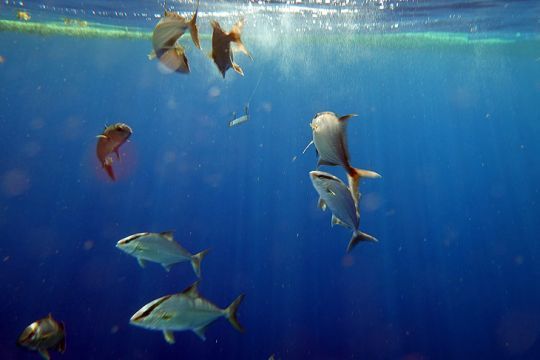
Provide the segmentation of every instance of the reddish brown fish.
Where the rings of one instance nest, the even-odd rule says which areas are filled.
[[[233,54],[231,50],[231,43],[235,43],[236,49],[249,57],[253,60],[252,56],[245,47],[241,39],[241,34],[243,26],[243,20],[238,21],[232,28],[229,33],[224,32],[218,22],[212,19],[211,24],[213,28],[212,41],[212,51],[210,55],[224,78],[227,70],[233,68],[238,73],[243,76],[244,74],[242,69],[238,64],[234,63]]]
[[[34,351],[38,351],[44,359],[49,360],[50,356],[48,352],[49,349],[53,349],[63,354],[66,348],[65,329],[63,322],[57,322],[49,313],[48,317],[38,320],[26,327],[18,339],[17,344]]]
[[[116,180],[112,166],[113,159],[111,155],[112,153],[116,154],[117,159],[120,159],[119,151],[119,147],[128,140],[132,133],[132,129],[128,125],[121,123],[117,123],[117,124],[106,126],[102,134],[97,136],[98,138],[97,146],[96,150],[97,156],[102,166],[113,181]]]

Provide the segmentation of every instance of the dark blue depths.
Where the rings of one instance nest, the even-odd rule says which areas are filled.
[[[540,357],[539,220],[540,146],[540,68],[534,48],[523,45],[449,45],[344,49],[338,45],[306,44],[268,49],[246,41],[256,61],[237,56],[247,75],[243,78],[229,71],[225,82],[203,53],[188,48],[193,73],[188,76],[164,75],[145,56],[150,46],[145,42],[24,36],[3,33],[0,38],[5,63],[0,65],[1,190],[0,203],[0,291],[1,295],[0,350],[3,359],[32,359],[38,356],[15,347],[15,339],[27,324],[49,313],[66,322],[68,343],[63,359],[241,358],[266,359],[272,353],[283,359],[428,359],[499,358],[532,359]],[[159,333],[128,326],[129,317],[145,303],[162,295],[177,292],[195,280],[189,264],[176,265],[169,274],[154,263],[141,270],[134,259],[115,249],[116,240],[135,232],[174,230],[176,239],[193,252],[212,248],[202,265],[201,293],[220,306],[227,306],[240,292],[247,295],[238,315],[247,331],[240,335],[223,318],[209,328],[205,343],[191,333],[176,333],[177,344],[168,346]],[[317,163],[312,150],[300,155],[311,135],[308,123],[317,111],[360,114],[349,121],[350,153],[355,166],[380,172],[382,179],[362,181],[362,230],[381,239],[378,244],[360,244],[349,257],[344,254],[351,232],[330,226],[330,214],[321,212],[307,173]],[[135,130],[130,143],[122,147],[122,160],[116,165],[119,181],[110,183],[95,159],[95,137],[106,123],[126,122]],[[234,129],[226,127],[233,111],[240,112],[260,80],[251,102],[251,121]],[[342,169],[324,169],[344,178]]]

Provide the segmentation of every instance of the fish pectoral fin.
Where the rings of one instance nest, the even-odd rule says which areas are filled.
[[[137,258],[137,261],[139,265],[141,268],[145,268],[146,266],[146,261],[141,258]]]
[[[149,61],[150,60],[154,60],[157,56],[155,51],[153,50],[147,55]]]
[[[307,151],[310,146],[314,144],[314,142],[312,139],[304,149],[302,152],[303,155],[306,151]]]
[[[349,114],[347,115],[342,116],[337,120],[341,121],[345,121],[352,117],[354,117],[358,115],[356,114]]]
[[[239,74],[243,76],[244,76],[244,74],[242,68],[237,64],[233,62],[231,64],[233,69]]]
[[[206,325],[195,329],[193,329],[193,332],[203,341],[207,340],[206,339],[205,332],[208,326],[209,325]]]
[[[173,332],[168,330],[164,330],[163,333],[164,338],[167,343],[170,344],[174,344],[175,342],[175,340]]]
[[[321,210],[325,211],[327,207],[326,202],[321,198],[319,198],[318,205],[318,206]]]
[[[42,358],[46,360],[50,360],[50,356],[48,350],[46,349],[39,349],[38,351]]]
[[[103,139],[107,139],[109,138],[105,135],[101,134],[99,135],[97,135],[96,138]]]
[[[114,150],[115,155],[116,153],[117,160],[120,160],[120,156],[118,148]]]

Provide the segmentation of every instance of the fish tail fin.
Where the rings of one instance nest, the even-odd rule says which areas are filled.
[[[103,165],[103,167],[109,176],[114,182],[116,179],[112,166],[112,164],[110,161],[106,161]]]
[[[243,300],[245,296],[244,294],[240,294],[225,310],[225,317],[228,319],[232,326],[240,332],[244,332],[244,329],[240,323],[238,322],[237,315],[237,311],[239,306]]]
[[[241,39],[241,35],[243,27],[244,19],[240,19],[235,25],[234,24],[229,34],[230,41],[235,43],[237,47],[238,50],[243,53],[247,56],[252,60],[253,60],[253,58],[249,51],[246,48],[243,43]]]
[[[354,168],[351,167],[347,172],[347,176],[350,190],[354,200],[356,202],[359,197],[359,182],[361,178],[381,178],[381,175],[373,171]]]
[[[197,2],[197,3],[195,12],[192,18],[188,23],[189,28],[192,40],[195,45],[198,49],[202,49],[201,48],[199,37],[199,31],[196,22],[198,13],[199,1],[199,0]]]
[[[211,249],[206,249],[196,254],[191,257],[191,261],[192,267],[197,277],[201,277],[201,272],[200,265],[202,260],[207,254],[210,250]]]
[[[378,240],[374,237],[358,230],[354,232],[350,241],[347,248],[347,253],[350,253],[359,242],[364,241],[378,242]]]

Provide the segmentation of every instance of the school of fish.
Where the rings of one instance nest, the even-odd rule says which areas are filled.
[[[361,241],[377,242],[376,238],[360,230],[360,198],[359,183],[362,178],[381,178],[379,174],[373,171],[356,168],[351,165],[347,139],[347,123],[355,114],[340,116],[328,111],[317,113],[310,124],[312,131],[312,140],[305,150],[311,145],[315,146],[318,159],[316,169],[308,173],[319,198],[318,205],[323,210],[329,209],[332,214],[331,224],[344,226],[353,232],[346,251],[350,252]],[[161,331],[167,343],[175,344],[174,331],[191,331],[205,341],[207,328],[220,318],[226,318],[237,331],[244,331],[237,317],[237,311],[244,298],[244,294],[240,294],[228,307],[220,308],[200,295],[198,288],[200,279],[181,292],[163,296],[150,301],[133,314],[129,320],[130,324],[140,328]],[[201,263],[210,250],[208,248],[193,255],[175,240],[171,231],[156,232],[143,232],[130,235],[116,242],[116,248],[135,258],[143,269],[148,261],[159,264],[168,272],[173,265],[189,261],[197,278],[201,278]],[[178,41],[184,33],[189,32],[196,48],[201,49],[197,21],[199,5],[198,0],[195,11],[189,20],[177,13],[166,10],[152,32],[152,50],[148,57],[157,60],[171,72],[189,74],[190,68],[185,49]],[[46,360],[50,359],[49,349],[63,353],[66,347],[65,323],[56,321],[50,314],[26,327],[17,341],[18,345],[37,352]],[[211,50],[209,55],[224,79],[227,69],[232,69],[240,75],[244,74],[242,68],[234,62],[231,44],[235,44],[235,49],[253,59],[241,40],[241,33],[245,22],[242,18],[234,24],[230,32],[225,32],[217,21],[211,20],[212,31]],[[120,160],[120,147],[128,141],[133,133],[132,128],[123,122],[105,126],[102,133],[97,135],[96,154],[101,166],[112,182],[117,179],[113,166],[114,159]],[[347,175],[347,185],[333,174],[318,170],[322,166],[341,166]],[[245,114],[228,122],[230,127],[245,123],[249,118],[247,105]],[[30,21],[30,15],[20,11],[16,16],[23,21]]]

